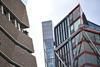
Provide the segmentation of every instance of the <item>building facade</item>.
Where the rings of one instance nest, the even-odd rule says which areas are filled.
[[[0,0],[0,67],[37,67],[36,62],[35,56],[32,55],[32,53],[34,53],[33,45],[32,43],[32,39],[28,36],[28,32],[24,30],[27,28],[29,28],[29,24],[27,16],[26,8],[22,1],[20,0]]]
[[[81,5],[77,5],[69,14],[56,25],[54,29],[55,41],[55,51],[56,63],[56,67],[100,67],[100,26],[93,23],[87,20],[80,6]]]
[[[45,67],[55,67],[55,59],[54,50],[54,46],[52,45],[54,45],[53,41],[54,43],[53,38],[53,34],[52,25],[52,21],[50,20],[51,21],[46,21],[42,22],[43,38],[43,42],[44,50],[45,64]]]

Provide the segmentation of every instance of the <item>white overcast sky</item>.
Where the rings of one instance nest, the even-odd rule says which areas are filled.
[[[35,51],[34,55],[36,56],[37,63],[38,67],[45,67],[44,59],[43,48],[42,32],[42,27],[41,22],[43,21],[52,20],[53,22],[53,26],[54,26],[70,12],[80,1],[82,8],[86,15],[88,19],[89,20],[94,22],[95,23],[100,25],[100,21],[99,23],[100,19],[100,0],[80,0],[82,1],[76,0],[28,0],[27,5],[27,9],[30,26],[30,29],[28,29],[30,37],[32,37]]]

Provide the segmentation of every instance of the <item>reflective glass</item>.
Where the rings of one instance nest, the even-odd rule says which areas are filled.
[[[71,25],[71,34],[74,33],[74,25]]]
[[[80,19],[78,19],[74,24],[74,28],[76,32],[78,28],[79,28],[80,24]]]
[[[54,53],[53,49],[48,49],[47,52],[47,57],[48,59],[53,58],[54,58]]]
[[[73,16],[73,21],[75,21],[80,15],[80,7],[78,7],[75,11],[74,9]]]

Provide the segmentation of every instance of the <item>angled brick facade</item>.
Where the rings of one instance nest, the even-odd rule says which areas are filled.
[[[0,0],[0,67],[37,67],[35,56],[32,55],[32,53],[34,53],[33,45],[32,43],[32,39],[28,36],[28,32],[25,30],[23,30],[29,27],[28,17],[27,16],[25,5],[20,1],[22,0]]]

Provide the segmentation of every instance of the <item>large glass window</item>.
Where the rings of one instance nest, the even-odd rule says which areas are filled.
[[[78,30],[80,26],[81,22],[80,23],[80,19],[76,20],[78,21],[75,21],[73,25],[71,25],[71,34]]]
[[[97,64],[97,60],[96,56],[91,55],[87,54],[85,56],[86,59],[84,60],[93,64]]]
[[[79,7],[75,9],[73,13],[73,20],[75,21],[80,15],[80,7]]]
[[[90,32],[86,32],[85,38],[88,40],[91,39],[93,41],[95,41],[95,38],[94,33]],[[89,38],[88,39],[88,37],[89,37]]]
[[[74,33],[74,25],[71,25],[71,34]]]
[[[74,24],[74,28],[76,32],[79,27],[81,23],[80,24],[80,19],[78,19]]]
[[[93,34],[95,35],[95,39],[97,43],[100,43],[100,35],[98,34]]]
[[[81,32],[75,36],[76,40],[76,44],[77,46],[82,39],[82,34],[81,36],[82,33]]]
[[[85,38],[88,40],[90,39],[95,42],[100,43],[100,34],[96,34],[91,32],[87,32],[85,33],[89,36],[88,37],[85,35]],[[89,39],[88,38],[89,37]]]
[[[76,43],[76,39],[75,36],[72,40],[72,47],[75,47]]]

